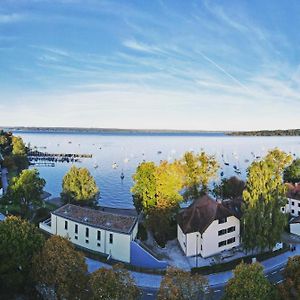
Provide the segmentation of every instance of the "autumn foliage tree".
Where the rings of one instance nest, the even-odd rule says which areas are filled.
[[[252,300],[265,300],[274,299],[275,290],[274,289],[268,280],[264,275],[263,271],[263,267],[258,263],[250,264],[241,263],[235,268],[234,273],[234,277],[229,280],[225,288],[225,293],[224,300],[245,300],[243,299]]]
[[[277,149],[275,149],[267,154],[262,160],[253,162],[248,170],[248,174],[246,183],[246,187],[243,193],[244,204],[242,208],[243,212],[242,224],[242,238],[244,249],[249,250],[260,249],[261,251],[266,248],[271,249],[281,239],[281,235],[284,229],[287,220],[285,215],[281,213],[281,208],[286,204],[286,188],[283,181],[283,172],[286,167],[291,161],[291,156]]]
[[[83,298],[86,292],[88,279],[87,274],[87,266],[83,254],[75,250],[74,246],[66,239],[62,237],[54,235],[47,240],[43,248],[33,259],[33,276],[41,294],[45,296],[53,294],[59,299],[79,299]]]
[[[159,289],[157,299],[160,300],[193,300],[202,299],[204,294],[208,289],[208,283],[207,279],[202,276],[198,274],[192,274],[183,270],[175,268],[168,268],[167,272],[162,281]]]
[[[30,272],[32,268],[32,259],[35,254],[40,251],[44,243],[44,239],[43,236],[35,226],[26,221],[14,216],[6,217],[6,220],[0,223],[0,289],[11,292],[17,292],[24,291],[25,287],[30,287],[32,282],[31,279]]]
[[[89,287],[91,291],[91,298],[95,300],[101,299],[106,300],[122,300],[124,299],[129,300],[133,300],[138,299],[139,294],[139,290],[129,272],[120,265],[114,265],[112,269],[101,268],[91,274],[89,282]]]
[[[62,190],[61,197],[65,203],[73,203],[81,205],[94,204],[98,198],[99,194],[99,189],[96,184],[95,180],[90,173],[88,169],[84,168],[77,168],[76,166],[72,166],[70,170],[66,173],[63,179],[62,186]]]
[[[298,158],[293,161],[290,166],[287,167],[284,172],[284,180],[285,182],[294,183],[300,183],[300,159]]]

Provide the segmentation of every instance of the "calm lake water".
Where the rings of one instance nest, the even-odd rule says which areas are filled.
[[[256,156],[264,156],[268,150],[277,147],[296,156],[300,156],[300,137],[234,137],[217,134],[186,135],[178,134],[106,134],[84,133],[45,133],[17,132],[16,134],[22,137],[25,142],[37,147],[41,151],[60,153],[84,153],[93,155],[92,159],[85,159],[75,164],[80,167],[87,167],[95,178],[101,192],[100,204],[113,207],[133,208],[132,197],[130,191],[132,184],[132,175],[140,162],[150,160],[158,163],[161,159],[171,161],[175,158],[180,158],[185,151],[192,150],[199,152],[203,150],[210,154],[214,154],[219,161],[221,166],[220,172],[225,177],[236,175],[234,165],[241,171],[240,178],[245,179],[247,167]],[[55,167],[38,167],[40,174],[47,182],[45,189],[55,197],[60,195],[62,179],[71,166],[71,163],[56,163]],[[122,181],[120,177],[122,170],[125,176]],[[115,169],[111,166],[115,163],[119,166]],[[38,147],[47,147],[44,150]]]

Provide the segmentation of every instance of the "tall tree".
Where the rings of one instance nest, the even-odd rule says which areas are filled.
[[[31,279],[30,272],[32,268],[32,258],[42,247],[44,243],[44,239],[43,236],[36,227],[28,222],[17,217],[12,216],[6,218],[6,220],[0,223],[0,290],[15,292],[24,291],[25,288],[30,286],[32,282]]]
[[[31,169],[29,170],[23,170],[19,176],[13,178],[8,188],[8,192],[6,197],[11,200],[16,204],[20,205],[23,215],[28,215],[29,211],[31,205],[35,207],[41,205],[42,201],[41,197],[43,192],[43,189],[45,185],[45,180],[39,177],[39,172],[35,169]]]
[[[40,252],[33,258],[33,276],[41,294],[45,296],[54,293],[58,299],[82,299],[86,293],[88,277],[87,276],[87,266],[83,254],[75,250],[73,245],[66,239],[62,237],[54,235],[48,239]]]
[[[234,273],[234,277],[229,280],[225,288],[225,293],[224,300],[245,300],[243,299],[252,300],[265,300],[274,299],[274,289],[268,280],[264,275],[263,271],[263,267],[258,263],[251,264],[247,264],[241,263],[235,268]]]
[[[89,281],[89,285],[91,290],[92,295],[92,299],[99,300],[97,299],[110,300],[124,300],[122,299],[133,300],[138,299],[139,294],[139,290],[129,272],[120,265],[114,265],[112,269],[101,268],[96,271],[92,273]]]
[[[185,190],[186,188],[185,195],[186,199],[190,198],[195,199],[203,193],[207,192],[209,182],[216,176],[218,171],[219,167],[218,163],[214,156],[207,155],[203,150],[200,154],[195,154],[192,152],[186,152],[181,162],[183,167],[185,180],[184,184]]]
[[[96,184],[95,180],[90,173],[88,169],[84,168],[77,168],[76,166],[72,166],[68,173],[64,176],[62,184],[62,191],[61,196],[64,202],[69,203],[74,203],[82,205],[89,204],[94,204],[99,196],[99,189]]]
[[[279,291],[282,298],[282,299],[289,300],[293,300],[300,299],[300,256],[293,256],[295,257],[290,257],[284,271],[284,281],[279,287]]]
[[[277,149],[269,152],[266,157],[259,161],[253,162],[249,168],[247,178],[246,187],[243,193],[244,204],[242,208],[243,209],[242,228],[242,237],[243,244],[246,250],[253,250],[256,248],[263,250],[266,248],[271,249],[280,239],[286,223],[286,216],[280,212],[281,207],[285,205],[286,201],[286,188],[282,179],[284,168],[291,162],[291,156]]]
[[[157,300],[193,300],[202,299],[204,294],[208,289],[208,283],[207,279],[202,276],[198,274],[191,275],[191,272],[186,272],[182,270],[174,268],[168,268],[166,274],[161,282],[159,290]]]
[[[286,168],[284,172],[284,180],[285,182],[294,183],[300,183],[300,159],[298,158],[294,160],[291,165]]]
[[[229,178],[224,178],[222,179],[220,184],[215,186],[213,190],[213,193],[217,196],[215,197],[219,197],[222,199],[234,199],[242,196],[244,188],[245,188],[245,181],[241,180],[235,176],[233,176],[228,179]]]
[[[27,152],[27,150],[22,138],[21,137],[13,136],[12,139],[12,154],[14,155],[18,155],[25,156]]]

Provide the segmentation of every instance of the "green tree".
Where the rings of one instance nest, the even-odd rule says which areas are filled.
[[[21,137],[13,136],[12,139],[12,154],[15,155],[25,156],[27,154],[27,150],[22,138]]]
[[[157,198],[156,191],[157,187],[156,178],[156,165],[152,162],[142,162],[137,168],[136,172],[133,176],[134,185],[131,190],[133,194],[134,203],[138,212],[142,211],[146,212],[150,208],[156,206],[156,196]]]
[[[30,273],[32,266],[32,258],[42,247],[44,243],[44,239],[42,235],[36,227],[28,222],[17,217],[12,216],[6,218],[6,220],[0,223],[0,287],[3,291],[18,292],[24,291],[26,288],[31,286],[32,280]]]
[[[275,293],[274,289],[268,280],[264,275],[263,271],[263,267],[258,263],[251,264],[247,264],[241,263],[235,268],[234,273],[234,277],[229,280],[225,288],[225,293],[224,300],[265,300],[274,299],[274,295]]]
[[[11,155],[12,149],[12,133],[1,130],[0,133],[0,152],[1,152],[3,156]]]
[[[90,173],[88,169],[84,168],[77,168],[76,166],[72,166],[70,170],[65,175],[63,179],[62,186],[62,190],[61,197],[65,203],[74,203],[82,205],[90,204],[94,204],[98,198],[99,194],[99,189],[96,184],[95,180]]]
[[[44,297],[54,292],[54,293],[58,299],[82,299],[86,293],[88,279],[87,272],[87,266],[83,254],[75,250],[74,246],[66,239],[62,237],[54,235],[48,239],[40,252],[33,258],[33,276],[40,292]]]
[[[300,299],[300,256],[293,256],[295,257],[290,257],[284,271],[284,281],[279,287],[279,292],[281,296],[282,299],[289,300],[293,300]]]
[[[192,300],[203,299],[204,292],[208,290],[208,283],[207,279],[202,276],[198,274],[192,274],[179,269],[173,268],[168,268],[167,272],[162,281],[158,293],[157,300]]]
[[[224,178],[222,179],[220,184],[219,185],[215,185],[213,192],[214,193],[216,197],[220,197],[222,199],[235,199],[242,196],[244,188],[245,188],[245,181],[241,180],[235,176],[233,176],[229,178],[230,179]]]
[[[186,152],[182,160],[181,161],[184,173],[184,186],[186,190],[185,193],[185,198],[187,199],[191,198],[194,199],[198,198],[201,194],[206,193],[208,189],[208,185],[211,180],[216,177],[219,166],[217,161],[214,156],[210,156],[203,152],[196,154],[192,152]]]
[[[248,170],[248,174],[246,183],[246,187],[243,193],[244,203],[242,207],[243,212],[242,225],[242,237],[243,245],[246,250],[253,250],[257,248],[263,250],[266,248],[270,249],[281,239],[281,235],[284,229],[287,220],[285,215],[281,213],[281,207],[285,205],[286,201],[286,188],[282,179],[284,168],[291,162],[291,157],[282,151],[276,149],[269,152],[267,156],[261,160],[252,163]]]
[[[89,284],[91,291],[92,295],[92,299],[99,300],[97,299],[110,300],[122,300],[124,299],[129,300],[133,300],[138,299],[139,294],[139,290],[129,272],[120,265],[114,265],[112,269],[101,268],[91,274]]]
[[[299,159],[295,159],[290,166],[287,167],[284,172],[284,180],[285,182],[294,183],[299,183],[300,181],[300,159],[298,158]]]
[[[41,198],[45,184],[45,180],[39,177],[39,172],[35,169],[31,169],[29,170],[23,170],[19,176],[13,178],[8,188],[8,192],[6,198],[12,200],[15,204],[20,205],[23,216],[28,215],[31,205],[35,207],[41,206],[42,202]]]

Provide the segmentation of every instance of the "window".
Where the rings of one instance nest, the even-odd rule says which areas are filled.
[[[234,237],[232,238],[231,238],[227,240],[227,244],[230,244],[235,242],[235,237]]]
[[[300,211],[298,211],[298,216],[300,216]]]
[[[78,236],[75,236],[75,239],[78,240]]]
[[[203,248],[202,247],[202,243],[201,246],[201,252]]]
[[[85,240],[85,244],[86,242],[88,245],[89,241],[90,240]]]
[[[300,203],[298,203],[298,207],[300,207]]]
[[[227,230],[226,232],[226,229],[223,229],[218,231],[218,236],[220,236],[226,234]]]
[[[227,232],[230,233],[235,231],[235,226],[231,226],[233,227],[229,227]]]
[[[284,213],[284,207],[283,207],[281,209]]]
[[[75,224],[75,234],[78,234],[78,224]]]
[[[89,228],[86,228],[86,237],[89,237]]]
[[[292,212],[293,215],[294,213],[294,209],[293,208],[291,212]]]
[[[294,206],[294,202],[293,200],[291,205]]]
[[[113,234],[110,233],[109,238],[109,243],[112,244],[113,244]]]
[[[65,230],[69,229],[68,228],[68,221],[65,221]]]
[[[227,222],[227,218],[222,218],[218,220],[218,223],[221,224]]]
[[[99,243],[96,244],[98,245],[96,246],[101,247],[101,244]]]
[[[221,247],[226,245],[226,240],[224,241],[219,242],[218,247]]]
[[[101,239],[101,231],[98,230],[97,233],[97,240],[100,241]]]

